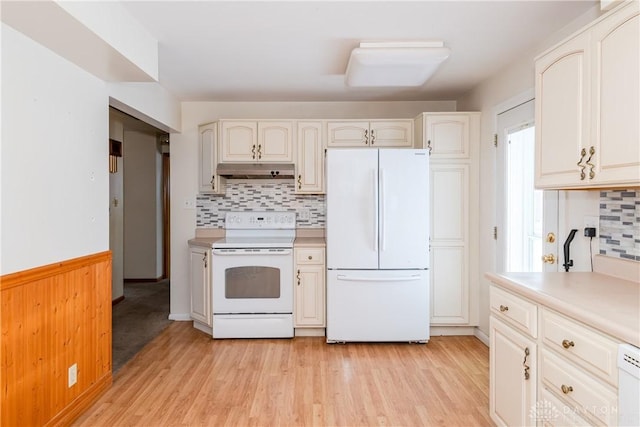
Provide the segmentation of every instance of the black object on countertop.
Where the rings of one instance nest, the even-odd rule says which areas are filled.
[[[564,263],[563,265],[565,269],[565,272],[568,272],[571,266],[572,268],[573,265],[573,260],[570,259],[570,245],[575,235],[578,230],[576,229],[572,229],[569,234],[564,244]]]

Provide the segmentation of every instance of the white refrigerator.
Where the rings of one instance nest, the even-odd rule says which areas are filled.
[[[327,342],[369,341],[374,342],[400,341],[425,342],[429,341],[429,158],[427,150],[399,149],[328,149],[326,160],[327,176],[326,201],[327,276]]]

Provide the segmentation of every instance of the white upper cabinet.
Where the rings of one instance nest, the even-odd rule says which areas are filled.
[[[327,124],[327,147],[394,147],[398,148],[407,147],[412,147],[413,143],[413,120],[382,120],[366,121],[343,120],[339,121],[329,121]]]
[[[218,145],[217,147],[218,133],[218,123],[209,123],[198,127],[199,134],[198,183],[200,193],[215,194],[224,194],[224,185],[226,180],[216,174]]]
[[[297,122],[297,153],[296,170],[295,193],[313,193],[315,194],[324,192],[324,149],[323,126],[321,121]]]
[[[640,45],[639,2],[631,2],[615,10],[579,33],[540,57],[536,61],[536,187],[544,188],[610,187],[623,185],[640,186],[640,136],[638,122],[640,115]]]
[[[288,163],[293,162],[293,126],[291,121],[234,121],[222,120],[221,125],[221,138],[220,157],[222,162],[264,162],[279,163],[284,162]]]
[[[441,114],[431,113],[423,115],[424,137],[424,148],[429,150],[432,159],[444,158],[449,159],[469,159],[469,115],[465,114]]]

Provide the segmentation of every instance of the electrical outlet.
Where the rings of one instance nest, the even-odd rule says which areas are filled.
[[[69,367],[68,370],[68,386],[69,388],[76,384],[77,382],[77,364],[74,363],[74,364]]]
[[[307,209],[302,209],[298,211],[298,218],[303,221],[307,221],[310,220],[310,211]]]

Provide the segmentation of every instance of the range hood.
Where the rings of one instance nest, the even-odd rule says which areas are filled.
[[[280,163],[219,163],[217,166],[217,173],[219,176],[231,179],[293,179],[295,174],[295,169],[294,164]]]

